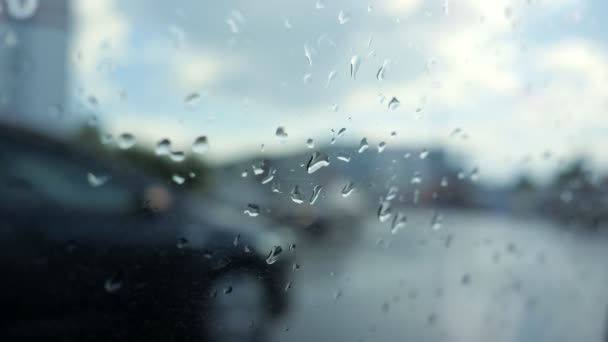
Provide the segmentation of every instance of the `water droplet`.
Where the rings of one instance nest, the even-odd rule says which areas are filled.
[[[403,156],[404,159],[406,159],[410,158],[411,154],[408,152],[406,152]]]
[[[102,134],[100,140],[102,145],[107,145],[113,142],[114,140],[112,134],[106,133],[104,134]]]
[[[392,97],[388,104],[388,106],[389,110],[393,111],[397,110],[400,105],[400,101],[395,97]]]
[[[105,184],[110,178],[109,176],[97,176],[90,172],[88,172],[86,176],[87,176],[87,180],[90,186],[95,187],[99,187]]]
[[[180,175],[176,174],[175,173],[172,177],[173,182],[179,185],[181,185],[185,183],[186,178]]]
[[[337,159],[347,163],[350,162],[351,158],[352,157],[348,154],[344,152],[339,152],[337,158]]]
[[[271,183],[271,191],[274,193],[281,193],[280,185],[281,184],[275,181]]]
[[[320,185],[316,185],[313,189],[313,191],[310,199],[309,202],[310,205],[314,205],[314,204],[317,200],[322,190],[322,186]]]
[[[292,190],[290,194],[290,197],[293,202],[299,204],[303,203],[304,201],[302,193],[301,193],[299,188],[296,184]]]
[[[436,211],[433,214],[431,221],[431,226],[433,230],[437,230],[441,228],[442,227],[443,219],[443,215],[440,213]]]
[[[195,92],[188,94],[184,99],[184,103],[187,108],[193,110],[191,109],[196,109],[199,105],[201,101],[201,97],[200,93],[196,92]]]
[[[315,4],[316,9],[321,9],[325,8],[325,0],[317,0],[316,5]]]
[[[329,158],[327,155],[321,152],[315,151],[312,155],[307,165],[307,171],[310,175],[311,174],[322,168],[330,165]]]
[[[183,249],[187,247],[189,243],[189,242],[185,237],[181,237],[177,240],[176,247],[179,249]]]
[[[169,155],[170,159],[174,162],[183,162],[185,159],[185,153],[181,151],[171,151]]]
[[[231,286],[227,286],[224,290],[224,294],[227,294],[225,295],[232,293],[233,289],[233,287]]]
[[[129,149],[135,145],[136,143],[136,139],[134,135],[130,133],[124,133],[119,136],[117,140],[117,144],[119,148],[124,150]]]
[[[420,184],[422,182],[422,178],[420,172],[416,171],[415,171],[411,180],[411,184]]]
[[[426,159],[429,154],[429,151],[425,149],[424,149],[420,152],[419,157],[421,159]]]
[[[234,247],[238,247],[238,246],[240,242],[240,234],[238,234],[234,237],[233,241],[233,245]]]
[[[275,134],[280,143],[285,143],[288,137],[288,135],[284,127],[280,126],[276,129]]]
[[[312,77],[312,74],[311,73],[307,73],[303,76],[302,81],[304,83],[309,83]]]
[[[292,285],[292,282],[290,281],[288,281],[284,289],[285,293],[286,292],[290,289],[291,289]],[[286,328],[287,332],[289,329],[290,328]]]
[[[170,140],[165,138],[165,139],[160,140],[156,145],[156,147],[155,151],[156,155],[169,155],[171,151],[171,142]]]
[[[385,149],[387,145],[386,142],[383,141],[379,143],[377,148],[378,152],[378,153],[382,153]]]
[[[305,44],[304,47],[304,54],[308,65],[311,66],[313,65],[312,52],[311,48],[307,45],[309,44]]]
[[[479,171],[478,167],[475,167],[471,170],[470,175],[470,180],[474,182],[476,182],[479,178]]]
[[[299,270],[301,267],[299,264],[295,263],[294,263],[292,267],[292,270],[295,271]]]
[[[239,11],[237,10],[232,10],[229,16],[225,19],[225,23],[229,26],[230,29],[233,34],[237,34],[241,32],[246,24],[244,15]]]
[[[338,20],[339,24],[345,24],[350,21],[350,15],[346,12],[342,10],[341,10],[338,15]]]
[[[396,186],[393,186],[389,188],[386,195],[385,194],[385,199],[386,201],[390,201],[396,198],[397,195],[399,190]]]
[[[376,77],[379,81],[383,81],[385,77],[385,72],[391,62],[390,59],[385,59],[381,67],[379,69],[376,75]]]
[[[338,104],[332,104],[332,111],[334,112],[338,112],[339,108],[340,108]]]
[[[335,300],[339,299],[342,295],[343,291],[341,289],[337,289],[339,290],[336,290],[334,294],[334,298]]]
[[[270,182],[274,179],[274,174],[276,173],[276,169],[273,167],[269,167],[267,171],[265,171],[264,175],[263,175],[261,180],[261,184],[266,184]]]
[[[448,181],[447,177],[444,176],[444,178],[443,176],[440,183],[441,187],[447,187],[448,185]]]
[[[202,154],[206,153],[209,149],[208,137],[204,136],[200,136],[195,139],[195,140],[192,145],[192,151],[195,153]]]
[[[366,151],[369,147],[369,146],[368,142],[366,138],[362,138],[362,139],[359,146],[358,153],[362,153]]]
[[[337,73],[335,70],[331,70],[328,75],[327,80],[325,87],[325,88],[329,88],[331,84],[331,83],[335,77],[336,77]]]
[[[460,169],[457,174],[457,178],[460,180],[464,179],[465,177],[465,172],[461,169]]]
[[[248,204],[244,210],[243,213],[251,217],[257,217],[260,213],[260,209],[258,205],[254,204]]]
[[[279,258],[279,256],[282,252],[282,247],[277,245],[272,248],[269,254],[266,259],[266,263],[270,265],[270,264],[274,264]]]
[[[346,128],[341,128],[338,132],[336,137],[339,138],[343,136],[346,132],[347,131]]]
[[[450,133],[450,137],[452,138],[457,136],[458,135],[462,132],[461,128],[456,128]]]
[[[286,18],[284,21],[284,25],[287,29],[291,29],[292,28],[292,24],[291,23],[290,18]]]
[[[372,5],[368,5],[367,10],[368,12],[372,12],[373,10],[373,6]]]
[[[342,197],[347,197],[355,190],[356,186],[356,184],[355,183],[351,181],[344,186],[341,193]]]
[[[104,288],[106,292],[111,293],[115,293],[122,288],[123,284],[123,279],[122,272],[116,272],[107,279],[104,284]]]
[[[311,148],[310,149],[314,148],[314,140],[312,138],[308,138],[310,139],[307,139],[306,144],[307,148]]]
[[[391,234],[395,234],[402,228],[406,226],[407,222],[407,216],[402,213],[397,213],[393,219],[390,230]]]
[[[13,19],[22,20],[30,18],[35,15],[37,10],[39,6],[39,0],[6,0],[6,7],[8,15],[12,17]]]
[[[413,196],[413,204],[418,204],[419,202],[420,194],[420,190],[418,189],[414,189]]]
[[[352,79],[356,79],[357,74],[360,68],[361,63],[361,59],[359,55],[353,55],[350,61],[350,74]]]
[[[378,209],[377,213],[377,217],[380,222],[386,222],[392,215],[392,210],[390,202],[386,201],[382,201]]]

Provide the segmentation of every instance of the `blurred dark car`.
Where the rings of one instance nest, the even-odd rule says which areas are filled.
[[[287,305],[284,288],[287,258],[267,259],[272,247],[282,242],[258,229],[254,235],[246,226],[227,227],[202,221],[200,211],[204,205],[156,181],[107,162],[101,162],[68,145],[9,127],[0,127],[0,270],[0,341],[72,341],[190,341],[215,340],[213,330],[232,329],[221,325],[238,325],[235,340],[263,339],[264,319],[270,320],[283,312]],[[237,289],[254,297],[250,301],[238,300],[237,305],[252,304],[254,308],[230,307],[223,298],[238,297]],[[234,322],[235,313],[226,310],[238,310],[245,320]],[[223,322],[223,317],[234,321]]]

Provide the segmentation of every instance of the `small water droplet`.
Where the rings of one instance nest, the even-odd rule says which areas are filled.
[[[176,247],[179,249],[183,249],[187,247],[189,243],[189,242],[185,237],[181,237],[177,240]]]
[[[106,292],[111,293],[115,293],[122,288],[123,284],[123,277],[122,272],[116,272],[107,279],[104,284],[104,288]]]
[[[280,126],[276,128],[275,134],[280,143],[284,143],[287,141],[288,135],[284,127]]]
[[[368,12],[372,12],[373,10],[373,6],[372,5],[368,5],[367,10]]]
[[[136,143],[136,139],[134,135],[130,133],[124,133],[119,136],[117,140],[117,144],[119,148],[124,150],[129,149],[135,145]]]
[[[420,184],[422,182],[422,178],[420,172],[416,171],[415,171],[413,175],[411,180],[411,184]]]
[[[275,181],[271,183],[271,191],[274,193],[281,193],[280,185],[281,184]]]
[[[339,152],[337,158],[337,159],[347,163],[350,162],[351,158],[352,157],[348,154],[344,152]]]
[[[301,267],[299,264],[295,263],[294,263],[292,267],[292,270],[295,271],[299,270]]]
[[[232,10],[229,16],[225,19],[225,23],[229,26],[230,29],[233,34],[239,34],[243,29],[246,23],[244,15],[239,11],[237,10]]]
[[[195,139],[195,140],[192,145],[192,151],[195,153],[202,154],[206,153],[209,149],[208,137],[204,136],[200,136]]]
[[[383,141],[379,143],[377,148],[378,152],[378,153],[382,153],[386,148],[387,145],[386,142]]]
[[[407,222],[407,216],[402,213],[398,212],[393,219],[390,230],[391,234],[395,234],[402,228],[406,226]]]
[[[327,78],[327,82],[326,83],[325,88],[329,88],[334,78],[336,77],[337,73],[335,70],[331,70],[333,71],[330,71]]]
[[[309,83],[311,81],[312,75],[311,73],[307,73],[303,76],[302,81],[304,83]]]
[[[174,162],[183,162],[185,159],[185,153],[181,151],[171,151],[169,155],[170,159]]]
[[[87,180],[90,186],[95,187],[99,187],[105,184],[111,178],[108,176],[97,176],[90,172],[88,172],[86,176],[87,176]]]
[[[113,134],[106,133],[104,134],[102,134],[100,139],[101,143],[101,144],[106,145],[110,144],[115,141],[112,135]]]
[[[325,0],[317,0],[316,5],[315,4],[316,9],[324,9],[325,7]]]
[[[172,177],[173,182],[179,185],[181,185],[185,183],[186,178],[180,175],[176,174],[175,173]]]
[[[417,204],[419,203],[420,195],[420,190],[418,189],[414,189],[413,194],[413,204]]]
[[[377,213],[377,217],[380,222],[386,222],[392,215],[392,210],[390,202],[386,201],[382,201],[379,206]]]
[[[312,149],[313,149],[315,145],[314,144],[314,140],[312,138],[308,138],[310,139],[307,139],[306,144],[307,148]]]
[[[21,20],[27,19],[33,17],[36,13],[39,6],[39,0],[6,0],[6,7],[8,15],[14,19]]]
[[[447,177],[444,176],[444,178],[443,176],[440,183],[441,187],[447,187],[448,185],[448,181]]]
[[[335,291],[334,295],[334,299],[337,300],[342,297],[343,291],[340,289],[339,289]]]
[[[194,92],[189,94],[184,98],[184,103],[186,107],[187,108],[191,110],[196,109],[199,105],[201,101],[201,94],[198,92]]]
[[[392,111],[393,111],[397,110],[400,105],[400,101],[395,97],[392,97],[388,104],[388,109]]]
[[[339,24],[345,24],[350,21],[350,15],[346,12],[342,10],[341,10],[338,15],[338,20]]]
[[[304,201],[302,193],[301,193],[299,188],[296,184],[292,190],[290,194],[290,197],[293,202],[299,204],[303,203]]]
[[[312,52],[311,48],[307,45],[309,44],[305,44],[304,47],[304,54],[308,65],[311,66],[313,65]]]
[[[479,168],[477,167],[475,167],[471,170],[470,175],[470,179],[471,181],[476,182],[479,178]]]
[[[465,178],[465,174],[464,170],[460,169],[457,174],[457,178],[460,180],[463,180]]]
[[[391,62],[390,59],[385,59],[381,67],[379,69],[376,75],[376,77],[379,81],[383,81],[385,77],[385,72]]]
[[[332,111],[334,112],[338,112],[339,108],[340,108],[338,104],[332,104]]]
[[[288,281],[284,289],[285,293],[286,292],[290,289],[291,289],[292,285],[292,282],[290,281]],[[289,329],[290,328],[285,329],[288,331]]]
[[[291,29],[292,27],[292,26],[290,18],[286,18],[284,21],[284,25],[287,29]]]
[[[227,286],[224,290],[224,294],[227,294],[225,295],[232,293],[233,289],[233,287],[231,286]]]
[[[366,151],[369,147],[369,146],[368,142],[366,138],[362,138],[362,139],[359,146],[358,153],[362,153]]]
[[[258,205],[254,204],[248,204],[244,210],[243,213],[251,217],[255,217],[259,216],[260,213],[260,209]]]
[[[352,79],[356,79],[357,74],[360,68],[361,62],[361,58],[359,55],[355,55],[351,57],[350,64],[350,74]]]
[[[266,263],[270,265],[276,263],[274,262],[278,261],[279,257],[282,252],[282,250],[281,246],[277,246],[279,245],[275,246],[274,246],[269,253],[269,254],[266,259]]]
[[[396,186],[393,186],[389,188],[386,195],[385,194],[385,199],[386,201],[390,201],[396,198],[397,195],[399,190]]]
[[[317,200],[322,190],[322,186],[321,185],[318,185],[314,186],[312,194],[310,199],[309,202],[310,205],[314,205],[314,204]]]
[[[346,132],[347,131],[346,128],[341,128],[338,132],[336,138],[339,138],[343,136]]]
[[[436,211],[433,214],[431,221],[431,226],[433,230],[437,230],[441,228],[442,227],[443,219],[443,215],[440,213]]]
[[[450,137],[452,138],[457,136],[458,135],[462,132],[461,128],[456,128],[450,133]]]
[[[170,140],[165,138],[165,139],[160,140],[156,145],[155,151],[156,155],[169,155],[171,151],[171,142]]]
[[[342,197],[347,197],[355,190],[356,186],[356,184],[355,183],[351,181],[344,186],[341,193]]]
[[[308,163],[307,166],[307,171],[310,175],[311,174],[322,168],[330,165],[329,158],[327,155],[321,152],[315,151],[310,158]]]
[[[424,149],[420,152],[419,157],[421,159],[426,159],[429,154],[429,151],[426,149]]]

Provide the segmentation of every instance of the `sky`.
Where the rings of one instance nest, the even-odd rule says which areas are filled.
[[[210,148],[204,158],[212,163],[225,163],[256,154],[271,156],[305,150],[307,138],[313,138],[317,146],[327,145],[341,127],[347,130],[337,142],[356,145],[365,136],[372,146],[385,140],[388,149],[409,146],[429,147],[444,146],[480,169],[481,180],[503,182],[524,171],[543,179],[563,162],[583,154],[599,171],[608,170],[608,68],[607,25],[601,13],[608,13],[608,2],[601,0],[391,0],[149,1],[72,1],[73,28],[69,50],[70,98],[76,109],[88,115],[94,112],[104,132],[116,135],[126,132],[136,135],[138,144],[152,146],[164,137],[172,140],[175,149],[190,151],[192,142],[200,135],[208,136]],[[280,125],[288,133],[287,139],[277,139],[275,132]],[[400,104],[391,110],[388,103],[394,96]],[[196,104],[185,100],[192,94],[200,95]],[[352,60],[357,61],[355,77],[351,77]],[[89,100],[93,95],[98,103],[93,107]],[[383,78],[377,76],[384,64]]]

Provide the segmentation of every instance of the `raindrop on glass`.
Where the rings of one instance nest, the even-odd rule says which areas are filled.
[[[376,75],[376,77],[379,81],[383,81],[385,77],[385,72],[389,65],[391,61],[388,59],[386,59],[383,63],[381,67],[379,69]]]
[[[322,168],[330,165],[329,158],[327,155],[321,152],[315,151],[310,158],[307,165],[307,171],[310,175],[311,174]]]
[[[37,10],[39,6],[39,0],[6,0],[6,7],[8,15],[14,19],[21,20],[30,18],[35,15]]]
[[[119,136],[117,140],[117,144],[119,148],[124,150],[129,149],[135,145],[136,143],[136,139],[134,135],[130,133],[124,133]]]
[[[442,227],[443,219],[443,215],[440,213],[436,211],[435,211],[431,219],[431,226],[433,230],[437,230],[441,228]]]
[[[316,9],[321,9],[325,8],[325,0],[317,0],[316,5],[315,4]]]
[[[304,199],[302,194],[300,191],[299,187],[296,185],[292,190],[290,194],[290,196],[291,200],[295,203],[300,204],[304,202]]]
[[[243,213],[251,217],[257,217],[260,213],[260,209],[258,205],[254,204],[248,204],[244,210]]]
[[[393,186],[389,188],[386,195],[385,196],[385,200],[390,201],[396,198],[397,195],[399,190],[396,186]]]
[[[308,65],[311,66],[313,65],[312,52],[312,51],[308,45],[309,44],[305,44],[304,47],[304,54]]]
[[[338,15],[338,20],[339,24],[345,24],[350,21],[350,15],[346,12],[342,10],[341,10]]]
[[[475,167],[471,170],[470,175],[470,180],[474,182],[476,182],[479,178],[479,171],[478,167]]]
[[[182,237],[177,240],[176,247],[179,249],[183,249],[187,247],[189,243],[189,241],[184,237]]]
[[[378,152],[378,153],[382,153],[386,148],[387,145],[386,142],[383,141],[379,143],[377,148]]]
[[[208,138],[205,136],[201,136],[196,138],[192,145],[192,151],[195,153],[202,154],[206,153],[209,149],[209,147]]]
[[[181,151],[171,151],[169,155],[170,159],[174,162],[183,162],[185,159],[185,153]]]
[[[447,187],[448,185],[448,181],[447,177],[443,176],[440,182],[441,187]]]
[[[105,291],[109,293],[115,293],[122,288],[123,284],[123,280],[122,273],[120,272],[116,272],[105,281],[104,286]]]
[[[285,143],[288,137],[288,135],[284,127],[280,126],[276,129],[275,134],[280,143]]]
[[[311,73],[307,73],[303,76],[302,81],[304,83],[309,83],[312,77],[312,74]]]
[[[359,70],[361,63],[361,58],[359,55],[355,55],[351,57],[350,64],[350,74],[352,79],[356,79],[357,74]]]
[[[90,186],[95,187],[99,187],[105,184],[111,178],[108,176],[97,176],[90,172],[88,172],[86,176],[87,176],[87,180]]]
[[[369,147],[369,146],[368,142],[366,138],[362,138],[362,139],[359,146],[358,153],[362,153],[366,151]]]
[[[393,219],[390,230],[391,234],[396,234],[401,228],[405,227],[407,223],[407,216],[401,213],[397,213]]]
[[[270,265],[270,264],[274,264],[279,259],[279,255],[282,253],[282,249],[281,246],[277,246],[279,245],[275,246],[274,246],[269,253],[269,254],[266,259],[266,263]]]
[[[290,18],[286,18],[284,21],[284,25],[287,29],[291,29],[292,28],[292,24],[291,23]]]
[[[155,151],[156,155],[166,155],[170,154],[171,150],[171,141],[168,139],[161,139],[156,145]]]
[[[400,104],[400,102],[396,97],[392,97],[389,102],[388,105],[389,110],[393,111],[397,110]]]
[[[306,144],[307,148],[311,149],[314,148],[314,140],[312,138],[308,138],[310,139],[307,139]]]
[[[331,70],[333,71],[330,71],[327,78],[327,82],[326,83],[325,88],[329,88],[334,78],[336,77],[337,73],[335,70]]]
[[[313,189],[313,191],[310,199],[309,202],[310,205],[314,205],[314,204],[317,200],[322,190],[322,186],[320,185],[316,185]]]
[[[332,104],[332,111],[334,112],[338,112],[339,108],[339,105],[337,104]]]
[[[201,99],[201,95],[197,92],[195,92],[188,94],[184,99],[184,103],[188,109],[195,109],[200,103]]]
[[[424,149],[420,152],[419,157],[421,159],[426,159],[429,154],[429,151],[425,149]]]
[[[182,176],[177,174],[174,174],[172,177],[173,182],[179,185],[180,185],[184,184],[186,179]]]
[[[339,138],[343,136],[346,132],[347,131],[346,128],[341,128],[338,132],[336,138]]]
[[[350,162],[351,158],[352,157],[348,154],[344,152],[339,152],[337,156],[338,161],[339,160],[347,163]]]
[[[224,294],[228,294],[232,293],[233,289],[233,287],[231,286],[227,286],[224,290]]]
[[[377,213],[377,217],[380,222],[386,222],[392,215],[391,211],[392,211],[390,202],[386,201],[384,201],[380,203]]]
[[[355,190],[356,186],[356,184],[355,183],[351,181],[344,186],[341,192],[342,197],[347,197]]]
[[[422,178],[420,172],[416,171],[415,171],[411,180],[411,184],[420,184],[422,182]]]

